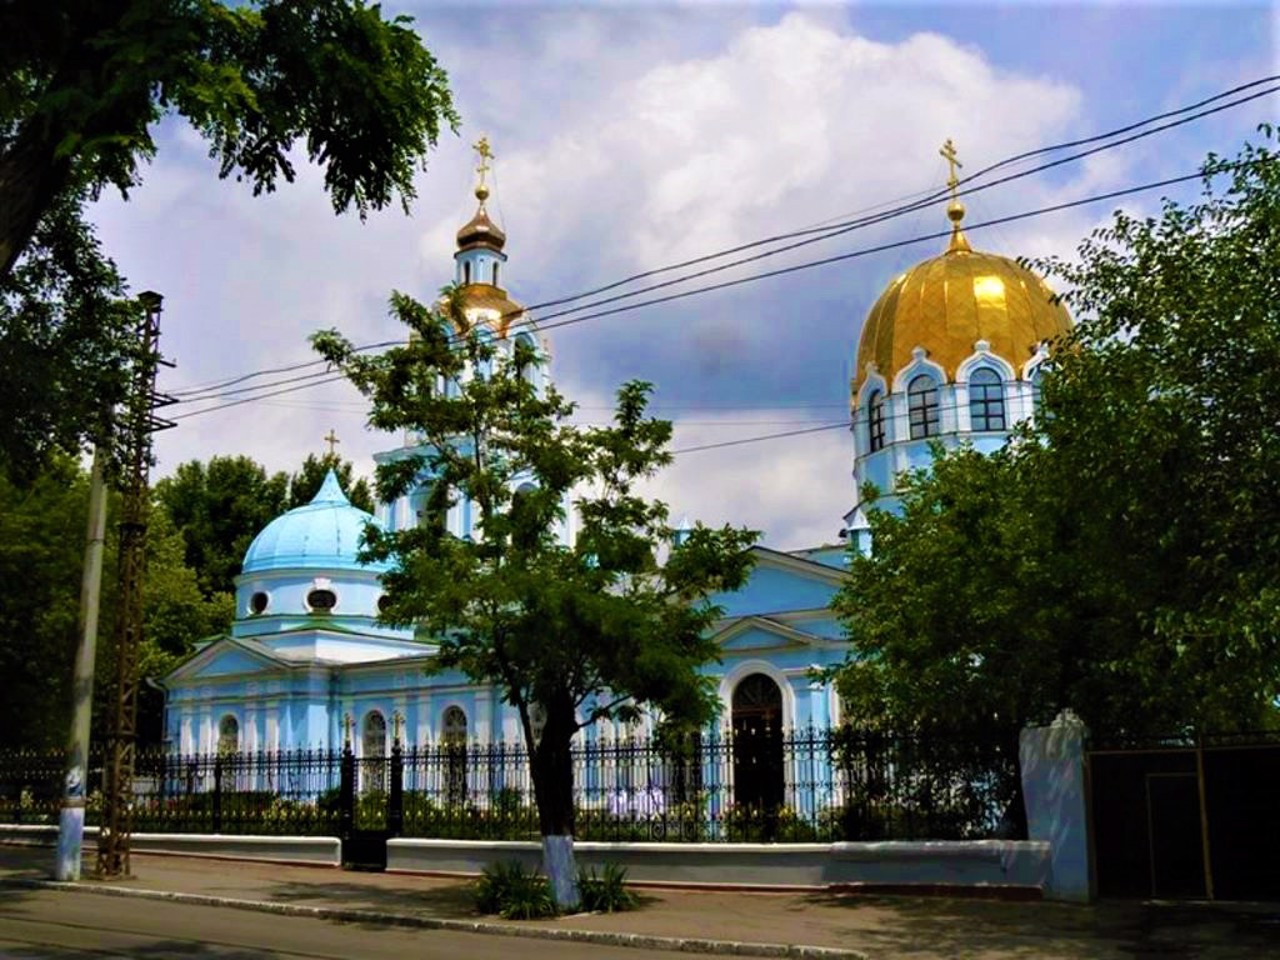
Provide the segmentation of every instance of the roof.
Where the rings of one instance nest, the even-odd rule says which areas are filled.
[[[910,364],[916,347],[923,347],[930,361],[942,367],[948,380],[954,380],[960,363],[975,353],[977,341],[987,341],[990,352],[1010,363],[1017,377],[1041,344],[1055,339],[1071,330],[1072,319],[1042,278],[1008,257],[972,250],[957,223],[947,252],[919,263],[895,278],[875,303],[865,321],[859,342],[854,387],[855,400],[867,376],[869,362],[890,385],[897,373]]]
[[[389,562],[363,564],[358,557],[366,526],[378,524],[374,517],[349,502],[334,472],[330,470],[315,497],[307,504],[289,511],[274,520],[257,535],[244,556],[242,574],[297,568],[337,570],[354,568],[381,571],[391,568]]]

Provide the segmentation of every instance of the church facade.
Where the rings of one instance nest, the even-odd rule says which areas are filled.
[[[380,507],[376,518],[351,505],[332,473],[312,501],[277,518],[257,535],[245,556],[236,591],[236,618],[230,632],[203,647],[162,681],[166,691],[165,736],[171,748],[184,753],[336,749],[349,741],[357,754],[385,756],[393,736],[411,744],[519,742],[519,717],[495,688],[450,671],[427,674],[435,648],[429,637],[378,623],[383,566],[357,560],[361,533],[370,522],[395,531],[423,521],[426,487]],[[851,398],[855,492],[873,483],[885,496],[875,505],[892,509],[895,475],[927,463],[931,443],[973,443],[984,450],[1004,443],[1017,420],[1034,415],[1037,374],[1049,342],[1069,329],[1070,320],[1040,279],[1008,258],[972,251],[961,229],[963,208],[955,199],[947,210],[954,226],[948,250],[894,279],[869,314],[861,336]],[[831,685],[815,679],[817,671],[842,661],[850,650],[829,605],[842,582],[848,548],[868,549],[867,503],[856,497],[843,525],[847,542],[784,552],[757,546],[751,579],[738,591],[711,598],[724,612],[713,628],[721,659],[703,668],[716,684],[723,708],[717,726],[725,734],[747,723],[779,730],[834,726],[840,722],[839,701]],[[469,322],[480,326],[502,351],[523,338],[547,358],[550,349],[533,320],[500,284],[506,263],[505,234],[487,215],[482,163],[477,214],[458,232],[455,271]],[[462,498],[444,518],[449,533],[465,537],[475,529],[471,506]],[[648,720],[638,728],[600,724],[583,735],[608,739],[645,734]],[[380,463],[414,453],[416,440],[408,434],[400,446],[376,456]],[[538,383],[549,382],[546,363],[527,373]],[[573,537],[571,514],[559,535]]]

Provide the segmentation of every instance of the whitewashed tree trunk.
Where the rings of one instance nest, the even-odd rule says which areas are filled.
[[[543,864],[549,881],[553,897],[557,906],[562,912],[576,908],[580,901],[577,872],[573,849],[573,836],[542,836]]]

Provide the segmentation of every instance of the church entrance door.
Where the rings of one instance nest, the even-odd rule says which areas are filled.
[[[781,690],[769,676],[757,673],[748,675],[736,685],[732,697],[734,804],[745,822],[759,822],[767,840],[772,833],[777,812],[783,803],[785,792],[783,743],[783,703]]]

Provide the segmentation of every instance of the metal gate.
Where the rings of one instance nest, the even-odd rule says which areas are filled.
[[[382,871],[387,867],[387,841],[401,834],[403,826],[403,757],[401,745],[397,737],[393,744],[390,757],[380,756],[355,757],[348,742],[342,756],[340,789],[341,811],[340,835],[342,868],[347,870]]]
[[[1212,899],[1280,899],[1280,874],[1273,867],[1280,858],[1280,807],[1274,800],[1280,784],[1280,734],[1256,734],[1247,736],[1207,737],[1194,744],[1172,740],[1097,747],[1088,753],[1093,848],[1098,896]]]

